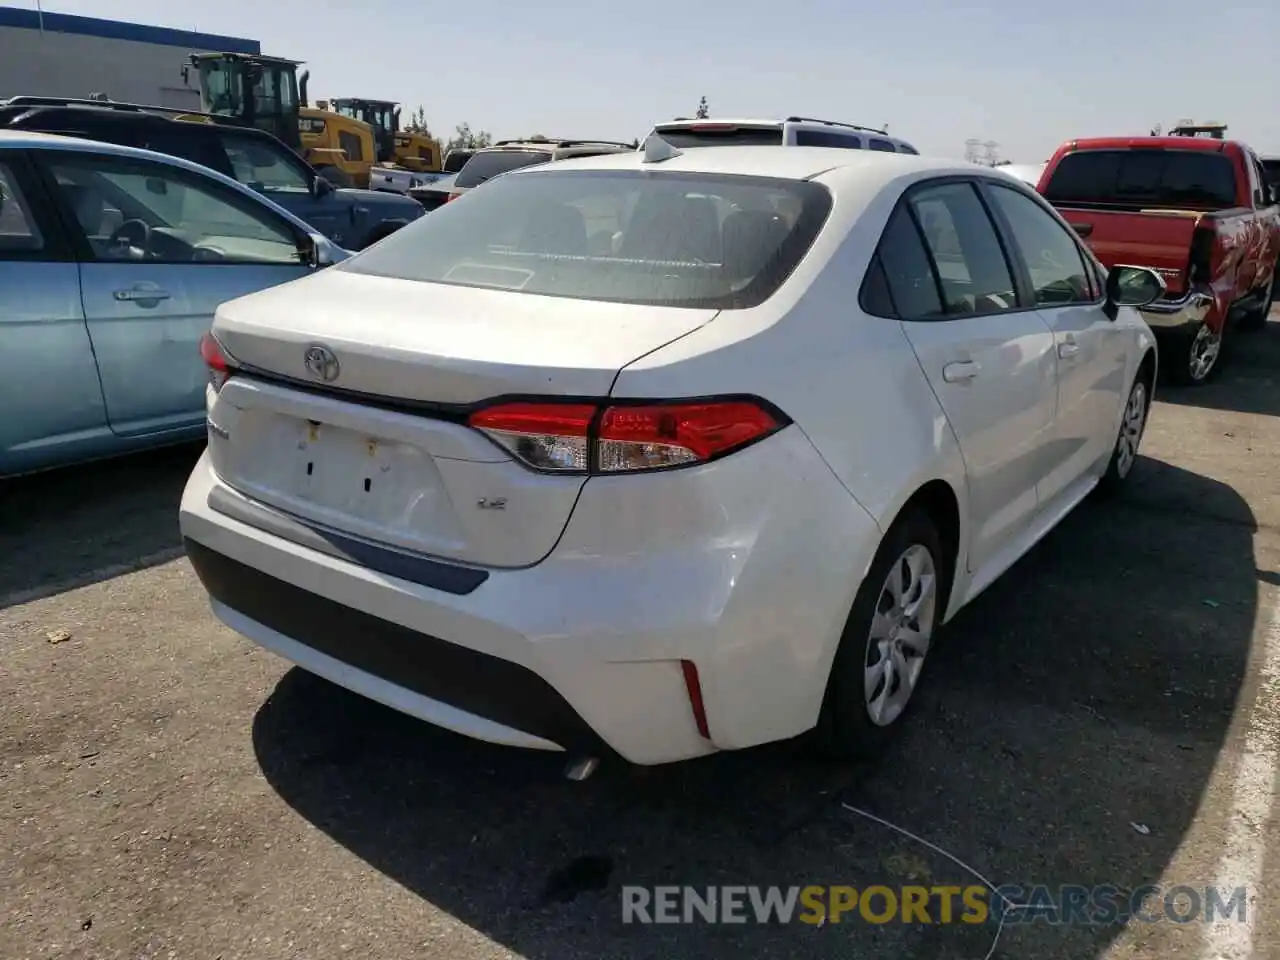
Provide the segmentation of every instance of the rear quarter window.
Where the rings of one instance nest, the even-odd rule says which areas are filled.
[[[1237,205],[1235,167],[1225,154],[1200,150],[1144,149],[1085,150],[1063,155],[1045,187],[1044,196],[1053,204],[1110,207],[1149,207],[1199,209],[1225,209]]]
[[[524,167],[547,162],[552,159],[552,154],[545,151],[513,150],[500,150],[475,154],[465,163],[453,184],[460,189],[477,186],[500,174]]]

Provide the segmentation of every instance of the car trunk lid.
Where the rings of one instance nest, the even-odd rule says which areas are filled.
[[[238,369],[222,387],[210,408],[210,451],[215,470],[230,487],[247,497],[325,528],[405,551],[482,566],[517,567],[537,563],[552,549],[573,509],[584,478],[531,472],[465,421],[469,407],[483,400],[514,396],[607,397],[618,371],[635,359],[694,330],[716,315],[714,310],[641,307],[391,279],[329,270],[303,281],[234,301],[220,309],[212,332]],[[316,347],[338,362],[334,368],[306,359]]]

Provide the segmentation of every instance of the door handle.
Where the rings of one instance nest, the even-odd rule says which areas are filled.
[[[977,377],[980,371],[980,365],[974,361],[951,362],[944,366],[942,372],[944,381],[950,383],[957,383],[970,381]]]
[[[136,288],[114,290],[113,295],[114,299],[121,302],[144,302],[148,301],[157,302],[169,299],[172,295],[168,292],[160,289]]]
[[[1075,357],[1079,351],[1079,346],[1073,342],[1064,342],[1059,344],[1057,351],[1059,358],[1064,359],[1070,359]]]

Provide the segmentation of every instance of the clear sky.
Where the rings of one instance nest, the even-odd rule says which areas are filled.
[[[1023,0],[999,5],[928,0],[648,0],[641,2],[566,0],[204,0],[44,0],[43,9],[260,39],[264,53],[308,61],[311,97],[361,96],[400,100],[406,115],[421,103],[433,132],[447,138],[460,121],[504,139],[533,134],[630,140],[644,135],[653,122],[694,113],[699,96],[707,96],[713,116],[815,116],[889,128],[927,154],[962,157],[968,137],[998,141],[1002,157],[1022,164],[1044,160],[1061,141],[1073,136],[1141,134],[1184,118],[1227,121],[1229,133],[1265,153],[1280,154],[1280,0]]]

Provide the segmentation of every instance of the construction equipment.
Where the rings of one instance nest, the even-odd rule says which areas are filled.
[[[1180,121],[1168,131],[1168,136],[1202,137],[1219,140],[1225,139],[1225,135],[1228,125],[1220,122],[1196,122],[1189,119],[1185,119]]]
[[[338,114],[370,124],[374,129],[378,145],[378,163],[393,164],[415,172],[434,172],[440,170],[440,146],[428,135],[400,130],[400,108],[396,102],[365,98],[335,98],[329,102],[330,108]]]
[[[209,121],[207,115],[229,118],[235,122],[269,131],[297,151],[314,169],[337,187],[368,186],[370,169],[377,159],[376,128],[361,120],[308,106],[306,87],[308,74],[297,75],[301,61],[254,54],[224,53],[190,54],[190,67],[197,71],[203,114],[187,114],[184,119]],[[189,69],[184,69],[184,79],[189,79]]]

